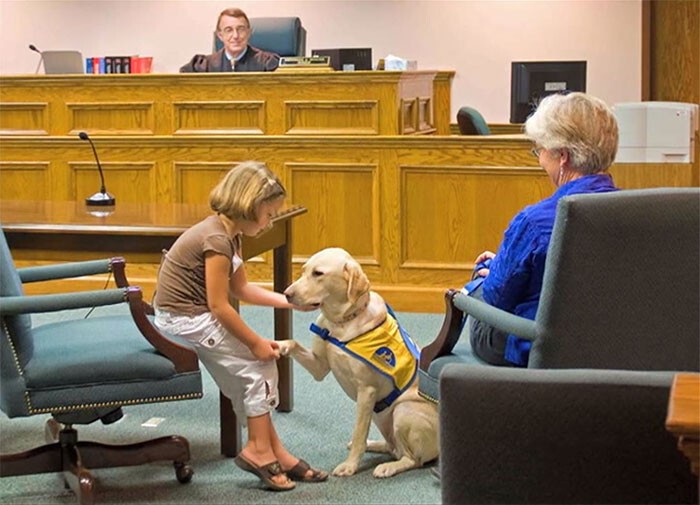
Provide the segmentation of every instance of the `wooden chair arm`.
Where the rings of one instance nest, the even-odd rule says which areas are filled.
[[[192,349],[177,343],[167,338],[156,328],[148,317],[146,309],[149,305],[143,301],[143,295],[141,289],[137,287],[126,287],[126,295],[132,317],[138,328],[151,345],[174,363],[176,371],[180,373],[191,371],[196,371],[199,369],[197,353]]]
[[[111,258],[110,264],[116,285],[121,288],[128,288],[130,285],[125,273],[126,266],[126,262],[124,258],[120,257]],[[155,313],[154,309],[151,304],[142,299],[143,309],[147,315],[154,315]]]
[[[445,312],[445,317],[441,328],[434,341],[427,345],[421,350],[420,361],[419,365],[421,370],[427,372],[430,365],[433,360],[439,357],[449,354],[455,346],[461,335],[464,313],[452,303],[454,297],[459,291],[450,289],[445,292],[444,298],[446,307]]]

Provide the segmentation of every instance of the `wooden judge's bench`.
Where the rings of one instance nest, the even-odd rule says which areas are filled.
[[[442,313],[444,289],[462,286],[471,273],[474,258],[485,249],[496,249],[512,216],[522,208],[552,194],[553,186],[530,153],[531,144],[521,135],[460,136],[450,134],[452,71],[423,71],[407,72],[365,71],[351,72],[296,72],[155,75],[0,76],[0,200],[81,201],[100,187],[91,147],[77,137],[80,131],[88,132],[96,146],[109,190],[120,204],[206,204],[210,190],[235,163],[251,159],[263,161],[281,178],[289,193],[288,205],[303,205],[309,211],[293,220],[293,274],[309,256],[323,247],[343,246],[359,260],[375,288],[398,310]],[[611,170],[617,184],[625,188],[698,185],[698,164],[618,165]],[[272,285],[271,252],[247,260],[249,279]],[[149,297],[154,285],[156,264],[130,261],[129,277],[135,276]]]
[[[244,73],[63,75],[0,77],[2,89],[2,113],[0,117],[0,135],[71,135],[85,130],[91,135],[133,135],[156,136],[187,135],[375,135],[449,134],[450,90],[454,72],[420,71],[406,72],[368,71],[346,72],[295,71],[289,72]]]

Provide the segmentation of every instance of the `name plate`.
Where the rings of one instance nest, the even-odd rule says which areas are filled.
[[[307,70],[311,69],[332,70],[330,63],[330,56],[297,56],[295,57],[281,57],[278,70],[302,69]]]

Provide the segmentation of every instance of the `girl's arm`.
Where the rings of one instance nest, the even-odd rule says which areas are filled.
[[[275,359],[279,357],[278,343],[264,339],[246,325],[239,314],[229,302],[229,284],[228,279],[230,271],[231,261],[225,255],[209,252],[205,256],[205,279],[208,307],[212,314],[222,325],[226,330],[245,344],[258,359],[265,361]]]
[[[280,293],[274,292],[257,285],[249,283],[246,275],[244,265],[241,265],[232,276],[229,285],[230,285],[231,293],[236,299],[250,304],[257,305],[269,306],[277,308],[285,308],[306,311],[315,310],[314,306],[300,306],[289,303],[284,295]]]

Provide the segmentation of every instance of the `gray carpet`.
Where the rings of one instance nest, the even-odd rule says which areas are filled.
[[[127,443],[172,434],[184,435],[190,442],[195,475],[189,484],[178,484],[170,463],[156,463],[135,467],[97,469],[93,473],[98,479],[97,504],[171,503],[176,504],[254,504],[435,504],[440,503],[440,487],[428,467],[407,472],[389,479],[377,479],[372,476],[372,468],[390,457],[366,453],[359,473],[349,478],[330,477],[326,483],[298,483],[296,489],[281,493],[262,490],[257,477],[239,470],[231,460],[219,455],[218,389],[204,372],[204,399],[198,400],[127,407],[124,418],[114,425],[104,426],[99,423],[77,427],[81,439],[113,443]],[[294,410],[290,413],[274,413],[273,420],[284,443],[293,453],[320,468],[330,471],[345,458],[354,420],[354,405],[331,376],[318,383],[299,365],[294,364]],[[62,477],[57,474],[38,475],[4,478],[0,480],[0,504],[75,504],[75,495],[63,488]],[[0,413],[0,449],[2,453],[18,452],[43,444],[43,426],[48,416],[10,419]],[[397,313],[399,320],[420,346],[427,345],[437,333],[442,322],[441,314]],[[241,311],[247,322],[262,335],[272,336],[272,309],[244,306]],[[308,328],[316,313],[298,313],[294,314],[294,337],[305,345],[310,343]],[[145,428],[140,425],[152,417],[165,418],[156,428]],[[34,325],[56,320],[56,315],[34,316]],[[96,317],[110,309],[99,308],[89,317]],[[84,315],[87,311],[72,311],[72,315]],[[378,432],[373,428],[370,436],[378,439]]]

